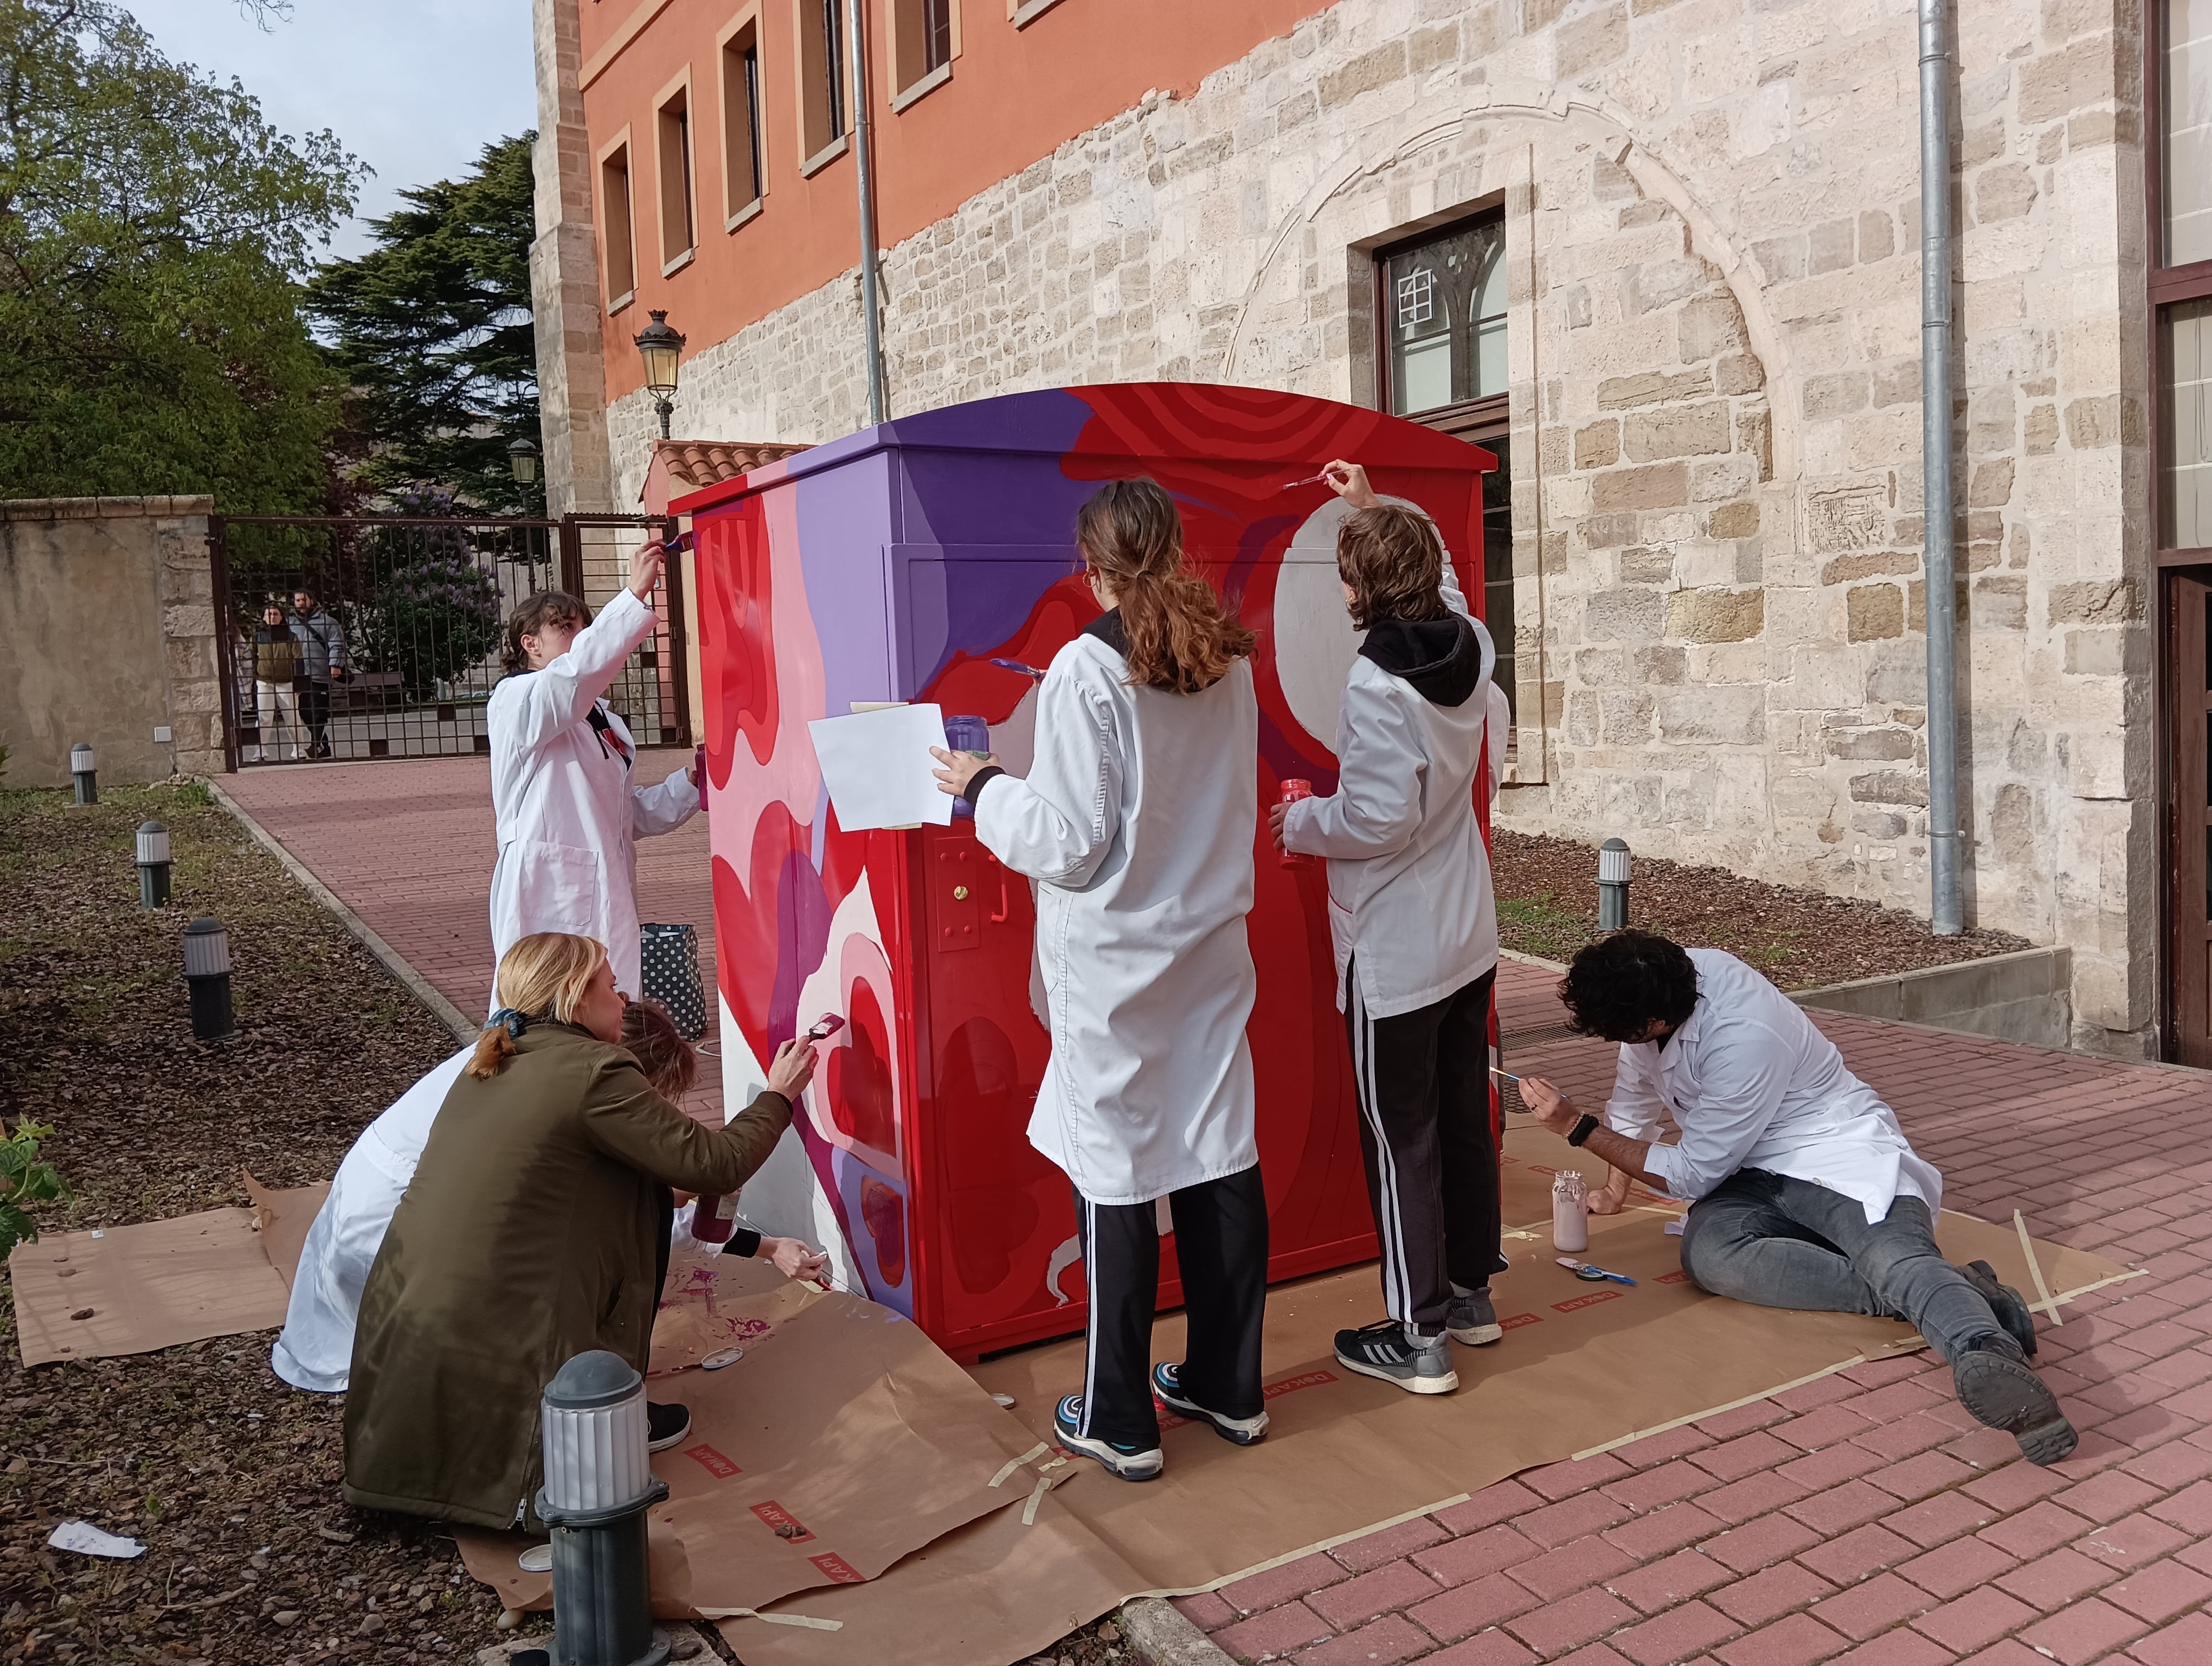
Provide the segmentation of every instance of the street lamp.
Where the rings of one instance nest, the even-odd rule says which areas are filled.
[[[98,801],[96,774],[96,752],[89,743],[79,742],[73,745],[70,753],[70,766],[74,780],[75,803],[79,806],[96,805]]]
[[[506,449],[513,479],[518,483],[527,486],[535,483],[538,476],[539,455],[538,447],[527,439],[518,437]]]
[[[646,389],[655,396],[655,408],[659,417],[662,439],[670,438],[672,398],[678,387],[680,353],[687,339],[666,323],[665,311],[651,310],[649,324],[634,339],[644,365]]]
[[[1617,837],[1609,838],[1600,847],[1597,880],[1599,894],[1599,927],[1602,932],[1626,929],[1628,921],[1632,853],[1629,845]]]

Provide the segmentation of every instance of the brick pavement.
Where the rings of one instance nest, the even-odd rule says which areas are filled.
[[[1727,1666],[2034,1666],[2038,1665],[2212,1666],[2212,1075],[2087,1058],[1820,1013],[1854,1069],[1891,1099],[1918,1148],[1945,1171],[1948,1206],[2001,1220],[2020,1207],[2036,1234],[2147,1268],[2148,1276],[2078,1298],[2043,1335],[2040,1363],[2083,1437],[2075,1457],[2048,1471],[2024,1464],[2009,1437],[1978,1428],[1958,1408],[1946,1371],[1927,1353],[1872,1363],[1595,1457],[1524,1473],[1461,1503],[1177,1603],[1232,1655],[1320,1666],[1656,1665],[1692,1660]],[[242,772],[225,783],[247,811],[465,1012],[483,1001],[490,966],[486,896],[493,856],[486,763],[453,758]],[[1541,970],[1509,962],[1498,985],[1511,1068],[1548,1075],[1577,1096],[1601,1098],[1612,1073],[1607,1049],[1548,1037],[1561,1018]],[[641,914],[698,924],[711,975],[711,911],[703,823],[641,846]]]
[[[1176,1604],[1232,1656],[1328,1666],[1656,1665],[1689,1660],[1735,1666],[1973,1666],[2212,1665],[2212,1078],[1820,1013],[1852,1067],[1895,1104],[1915,1145],[1947,1174],[1947,1206],[2001,1220],[2020,1207],[2036,1234],[2147,1268],[2148,1275],[2075,1300],[2042,1336],[2039,1363],[2083,1436],[2075,1457],[2047,1471],[2024,1463],[2011,1438],[1976,1426],[1958,1408],[1947,1371],[1928,1353],[1876,1362],[1592,1458],[1526,1472],[1454,1505]],[[1601,1098],[1611,1075],[1609,1049],[1568,1040],[1508,1052],[1510,1067]],[[1546,973],[1509,964],[1500,978],[1501,1024],[1527,1034],[1559,1021]]]
[[[489,885],[496,854],[488,758],[468,757],[246,769],[223,778],[224,790],[464,1014],[486,1010],[494,967],[489,917]],[[696,925],[700,934],[702,976],[709,982],[709,1046],[702,1050],[700,1081],[685,1106],[703,1119],[719,1122],[723,1108],[718,1043],[713,1038],[714,941],[707,823],[696,818],[672,834],[639,842],[638,903],[641,920]],[[689,763],[684,751],[657,749],[641,753],[639,779],[651,783]]]

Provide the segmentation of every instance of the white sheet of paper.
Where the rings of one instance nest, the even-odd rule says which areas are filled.
[[[808,725],[840,826],[847,831],[905,827],[924,823],[949,826],[954,800],[938,788],[930,748],[946,746],[941,709],[937,704],[913,704],[814,721]]]

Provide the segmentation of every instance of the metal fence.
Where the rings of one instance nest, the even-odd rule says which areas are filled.
[[[650,522],[637,517],[572,517],[568,520],[395,517],[225,517],[214,521],[214,562],[228,759],[232,768],[313,761],[454,756],[489,752],[485,707],[499,677],[501,636],[513,609],[533,593],[556,587],[581,593],[597,607],[621,585],[593,584],[612,547],[620,567]],[[682,607],[663,599],[660,628],[624,666],[606,696],[643,745],[689,745],[683,676]]]

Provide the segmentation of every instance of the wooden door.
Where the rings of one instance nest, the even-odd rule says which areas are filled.
[[[2184,1064],[2212,1068],[2212,569],[2199,569],[2167,576],[2169,802],[2171,893],[2169,898],[2173,1059]]]

